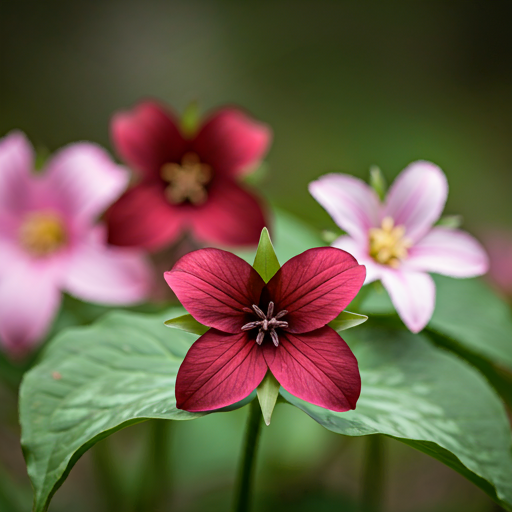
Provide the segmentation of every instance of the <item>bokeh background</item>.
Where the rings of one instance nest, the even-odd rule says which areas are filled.
[[[75,140],[93,140],[111,148],[108,131],[111,114],[147,97],[157,97],[181,112],[193,100],[205,111],[227,103],[240,105],[274,128],[274,142],[268,157],[268,171],[259,189],[272,203],[288,209],[320,229],[333,229],[332,221],[307,192],[307,183],[325,172],[340,171],[367,178],[370,165],[378,165],[390,182],[409,162],[422,158],[439,164],[449,176],[450,192],[446,213],[462,213],[465,228],[481,236],[496,228],[512,229],[512,39],[510,35],[512,3],[504,1],[428,2],[254,1],[238,2],[220,1],[108,0],[98,1],[2,0],[0,15],[0,137],[15,127],[24,130],[43,154]],[[346,439],[328,432],[297,410],[283,405],[277,409],[271,426],[264,430],[256,485],[259,510],[355,510],[364,455],[364,439]],[[226,510],[229,503],[246,410],[173,425],[169,433],[171,455],[169,511]],[[388,460],[385,510],[396,512],[499,511],[479,490],[441,464],[389,439],[385,443]],[[15,394],[0,382],[0,487],[16,495],[20,511],[29,509],[30,493],[18,442]],[[109,511],[100,482],[93,474],[94,458],[90,453],[80,461],[50,507],[51,512]],[[152,430],[145,423],[113,436],[109,449],[124,468],[126,489],[132,488],[144,463],[142,450]]]

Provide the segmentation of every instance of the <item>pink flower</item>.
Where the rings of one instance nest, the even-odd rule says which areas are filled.
[[[495,286],[498,289],[505,295],[512,298],[512,231],[492,229],[482,238],[489,254],[490,261],[490,265],[488,278]]]
[[[310,184],[309,189],[314,198],[326,209],[338,226],[349,234],[334,241],[333,245],[349,252],[368,269],[365,284],[379,279],[387,290],[398,313],[408,328],[413,332],[421,331],[432,316],[435,303],[435,285],[427,271],[455,277],[471,277],[483,274],[487,271],[488,263],[486,253],[478,242],[464,231],[433,225],[441,215],[447,198],[448,188],[446,177],[440,168],[429,162],[419,161],[408,166],[397,178],[390,189],[385,202],[381,203],[375,191],[363,181],[349,175],[335,174],[326,175]]]
[[[365,270],[349,253],[332,248],[318,248],[309,250],[286,262],[267,284],[249,264],[233,254],[216,249],[203,249],[184,255],[165,276],[166,281],[192,316],[201,323],[211,328],[192,345],[179,370],[176,383],[177,407],[190,411],[207,411],[230,405],[248,396],[260,383],[269,369],[282,386],[292,394],[311,403],[337,411],[354,409],[359,396],[361,383],[356,359],[342,338],[326,324],[335,318],[356,295],[364,282]]]
[[[188,139],[180,132],[176,118],[156,102],[144,102],[135,107],[133,111],[115,114],[112,123],[112,136],[118,153],[138,174],[139,182],[118,200],[107,213],[110,241],[116,245],[144,247],[153,250],[162,248],[176,240],[182,232],[189,230],[201,241],[231,246],[256,245],[265,222],[260,202],[237,183],[239,178],[257,166],[267,151],[271,138],[270,128],[249,118],[236,108],[225,108],[212,115],[200,128],[196,136]]]
[[[110,304],[127,304],[141,301],[148,291],[150,271],[139,252],[107,246],[105,228],[96,222],[98,217],[121,193],[127,184],[128,173],[112,161],[104,150],[92,143],[77,143],[60,150],[48,163],[43,173],[33,174],[34,156],[32,147],[22,133],[14,132],[0,140],[0,252],[1,256],[0,277],[0,339],[9,353],[16,357],[22,355],[43,337],[59,307],[61,289],[84,300]]]

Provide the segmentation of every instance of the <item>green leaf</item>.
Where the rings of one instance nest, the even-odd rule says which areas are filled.
[[[370,169],[370,185],[375,191],[379,197],[381,201],[385,201],[387,186],[386,181],[379,167],[373,165]]]
[[[280,385],[270,370],[268,370],[263,380],[257,388],[257,394],[264,420],[267,426],[270,425],[271,417],[279,395]]]
[[[194,137],[197,132],[199,128],[200,122],[200,114],[199,105],[197,101],[192,101],[186,107],[181,119],[180,128],[181,132],[185,138],[190,139]]]
[[[196,320],[189,314],[179,316],[165,321],[164,324],[168,327],[181,330],[190,333],[194,334],[201,335],[207,332],[209,328],[200,323]]]
[[[165,328],[163,321],[170,313],[179,314],[183,309],[177,308],[163,315],[148,315],[113,312],[89,327],[73,328],[63,332],[50,343],[41,362],[24,376],[20,391],[20,418],[22,429],[22,444],[27,463],[28,472],[34,488],[34,511],[39,512],[46,510],[52,495],[62,483],[73,466],[84,452],[99,440],[124,427],[151,418],[185,420],[200,417],[201,413],[190,413],[176,408],[174,389],[178,368],[190,345],[196,340],[197,336],[177,330],[173,332]]]
[[[254,261],[253,266],[255,270],[259,273],[263,280],[267,283],[279,269],[280,265],[274,250],[274,248],[270,239],[269,233],[267,228],[263,228]]]
[[[356,436],[380,433],[394,438],[434,457],[457,471],[476,484],[503,506],[512,511],[512,438],[509,424],[503,404],[479,372],[457,357],[433,346],[425,335],[415,335],[405,330],[361,327],[347,333],[359,363],[362,381],[362,392],[355,411],[338,413],[309,404],[281,390],[286,400],[301,409],[326,428],[343,435]]]
[[[363,323],[368,320],[368,316],[354,313],[348,311],[344,311],[328,324],[329,326],[338,332],[354,327]]]

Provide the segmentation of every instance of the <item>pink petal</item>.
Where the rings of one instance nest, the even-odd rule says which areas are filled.
[[[26,208],[30,201],[29,196],[30,184],[33,179],[32,174],[34,159],[34,154],[32,146],[23,133],[15,131],[0,139],[0,209],[16,214]]]
[[[65,205],[66,209],[73,218],[88,221],[93,221],[114,201],[119,197],[128,184],[129,176],[126,170],[115,163],[104,149],[92,143],[76,143],[63,148],[52,157],[46,168],[43,178],[51,193]]]
[[[23,356],[42,340],[49,328],[55,315],[59,308],[61,294],[58,288],[54,273],[45,271],[44,266],[19,264],[11,267],[7,273],[0,280],[0,340],[9,354],[13,357],[19,357]]]
[[[402,270],[397,270],[389,268],[384,271],[382,278],[382,283],[388,292],[395,308],[397,312],[409,330],[416,333],[422,330],[431,318],[435,304],[435,286],[431,277],[426,273]]]
[[[209,248],[195,251],[184,256],[178,261],[170,271],[164,274],[165,279],[180,301],[190,314],[197,320],[205,325],[230,333],[239,333],[242,325],[250,321],[243,309],[259,303],[261,292],[264,286],[264,282],[257,272],[245,261],[231,253],[217,249]]]
[[[454,277],[474,277],[486,273],[488,269],[488,258],[483,248],[476,239],[463,231],[442,227],[434,227],[430,232],[413,246],[409,251],[409,257],[406,261],[407,268],[429,272],[433,272]]]
[[[261,348],[253,341],[249,341],[247,332],[241,332],[231,335],[212,329],[197,340],[189,350],[178,372],[176,383],[176,399],[178,408],[193,412],[213,410],[230,405],[245,398],[259,385],[266,373],[267,368]]]
[[[220,179],[214,181],[209,189],[209,199],[203,206],[190,208],[190,217],[193,231],[196,237],[204,242],[229,246],[257,246],[260,235],[266,223],[261,204],[257,198],[230,180]]]
[[[145,179],[159,179],[160,170],[163,164],[169,162],[180,162],[187,147],[187,143],[179,131],[178,123],[174,116],[162,106],[152,101],[146,101],[139,104],[129,112],[119,112],[113,116],[111,124],[111,135],[117,151],[123,160],[136,170],[140,171]]]
[[[83,237],[74,249],[70,259],[66,277],[63,285],[65,289],[75,296],[83,300],[106,304],[115,304],[122,305],[140,302],[147,297],[152,283],[152,275],[151,268],[140,251],[129,249],[107,246],[105,241],[104,230],[100,227]]]
[[[365,277],[365,268],[357,263],[351,255],[341,250],[330,247],[323,247],[308,250],[286,262],[268,283],[265,292],[275,304],[275,311],[287,310],[288,314],[284,318],[289,324],[288,331],[296,333],[309,332],[324,326],[338,315],[355,297],[363,284]]]
[[[309,190],[312,195],[325,209],[333,219],[336,224],[360,242],[368,243],[368,229],[377,226],[379,222],[379,213],[380,203],[376,192],[362,180],[348,175],[338,174],[328,174],[309,184]]]
[[[378,264],[369,256],[368,251],[367,243],[358,242],[349,236],[341,236],[333,242],[332,246],[338,248],[347,252],[353,256],[357,260],[360,265],[364,265],[366,269],[365,285],[381,278],[382,270],[382,265]]]
[[[280,345],[276,347],[267,342],[263,346],[265,359],[271,371],[283,388],[295,396],[313,404],[335,411],[342,412],[355,409],[361,390],[361,382],[357,360],[344,340],[332,329],[326,326],[315,331],[298,335],[285,332],[279,334]]]
[[[228,175],[244,174],[256,167],[267,152],[272,136],[272,132],[269,126],[254,120],[238,109],[232,108],[226,108],[217,112],[204,124],[193,143],[193,150],[197,152],[204,161],[211,165],[216,172]]]
[[[115,245],[139,247],[154,250],[162,248],[170,244],[178,238],[183,228],[185,220],[182,211],[179,206],[173,206],[166,201],[162,187],[158,184],[142,184],[134,187],[126,192],[106,213],[106,219],[109,230],[109,242]]]
[[[437,166],[429,162],[419,161],[409,165],[395,180],[389,191],[383,213],[383,217],[388,216],[394,219],[396,225],[403,225],[406,229],[406,236],[415,242],[427,233],[432,225],[441,215],[447,198],[448,190],[448,183],[442,170]]]
[[[501,229],[491,229],[481,235],[484,236],[485,245],[489,253],[490,263],[489,277],[493,284],[505,294],[512,296],[512,231]]]

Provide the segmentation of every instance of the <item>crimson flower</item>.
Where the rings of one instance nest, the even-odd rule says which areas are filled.
[[[267,125],[254,121],[238,109],[228,108],[220,110],[207,119],[193,138],[187,138],[180,132],[179,125],[174,115],[156,102],[142,102],[129,112],[120,112],[113,117],[111,128],[114,145],[122,158],[138,174],[139,182],[118,200],[107,213],[110,243],[123,246],[137,246],[152,250],[163,248],[178,238],[182,232],[189,230],[201,241],[230,246],[256,245],[265,222],[260,201],[237,183],[239,178],[256,167],[267,151],[271,138],[271,130]]]
[[[361,382],[356,358],[338,333],[326,324],[338,316],[357,294],[365,279],[365,268],[346,252],[335,248],[325,247],[311,249],[291,259],[283,265],[267,284],[249,264],[229,252],[208,248],[189,253],[180,259],[169,272],[165,272],[165,279],[189,313],[198,321],[211,328],[190,347],[179,370],[176,383],[177,408],[194,412],[212,410],[230,405],[248,396],[260,383],[269,369],[283,388],[292,394],[311,403],[340,412],[354,409],[360,393]]]

